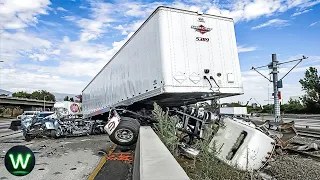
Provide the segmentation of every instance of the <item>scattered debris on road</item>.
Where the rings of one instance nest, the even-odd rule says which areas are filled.
[[[318,145],[315,143],[310,143],[312,144],[303,145],[298,147],[297,150],[300,151],[305,151],[314,150],[318,150]]]

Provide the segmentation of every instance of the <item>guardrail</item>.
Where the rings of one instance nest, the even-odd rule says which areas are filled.
[[[282,117],[295,118],[313,118],[311,117],[316,118],[320,118],[320,114],[281,114]],[[260,113],[262,116],[274,116],[274,114]]]
[[[133,172],[133,180],[188,180],[190,179],[182,168],[159,138],[155,132],[153,131],[151,127],[147,126],[141,126],[135,152]]]
[[[307,118],[303,119],[297,118],[282,118],[283,122],[289,122],[294,121],[294,125],[296,129],[304,134],[310,133],[313,134],[318,134],[320,137],[320,119],[313,119]],[[273,117],[250,117],[251,120],[260,121],[273,120]]]

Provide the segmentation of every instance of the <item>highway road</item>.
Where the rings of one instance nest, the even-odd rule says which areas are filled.
[[[77,137],[63,138],[57,139],[43,138],[35,139],[29,142],[24,141],[24,138],[21,132],[9,130],[10,120],[6,121],[2,120],[0,122],[0,179],[29,180],[40,180],[44,179],[49,180],[79,180],[91,178],[96,180],[103,179],[112,179],[116,180],[125,179],[124,177],[128,176],[128,171],[131,171],[129,166],[118,163],[110,162],[103,164],[101,168],[97,169],[96,167],[100,164],[104,154],[100,154],[104,151],[107,152],[115,145],[111,142],[110,142],[107,135],[100,135]],[[4,155],[9,149],[16,145],[25,145],[35,152],[36,164],[32,172],[26,176],[18,177],[11,175],[6,169],[4,165]],[[9,136],[6,135],[16,133],[16,134]],[[17,142],[9,142],[13,140]],[[94,171],[96,174],[92,175]]]
[[[283,118],[284,123],[285,122],[289,122],[293,121],[295,122],[295,126],[298,127],[309,128],[320,129],[320,118]],[[274,120],[274,117],[270,116],[264,116],[262,117],[250,117],[251,120],[256,121]]]

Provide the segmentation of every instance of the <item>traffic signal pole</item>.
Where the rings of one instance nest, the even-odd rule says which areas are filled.
[[[279,92],[279,88],[281,88],[283,87],[282,83],[282,79],[288,75],[302,60],[307,59],[307,57],[303,56],[299,59],[288,61],[280,63],[277,60],[276,54],[272,54],[272,61],[268,65],[257,67],[252,67],[251,70],[254,70],[261,75],[270,82],[273,82],[273,86],[274,106],[274,121],[276,124],[280,123],[280,106],[278,94]],[[278,76],[279,72],[278,69],[279,65],[288,63],[292,62],[296,62],[294,61],[298,61],[296,65],[291,68],[279,81]],[[272,70],[270,74],[273,74],[272,79],[270,79],[258,71],[257,69],[261,68],[265,68],[263,67],[267,67]]]

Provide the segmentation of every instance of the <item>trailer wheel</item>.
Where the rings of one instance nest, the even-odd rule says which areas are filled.
[[[125,146],[129,146],[135,144],[138,138],[140,123],[135,119],[127,117],[122,117],[120,123],[114,131],[109,137],[112,142],[119,145]]]

